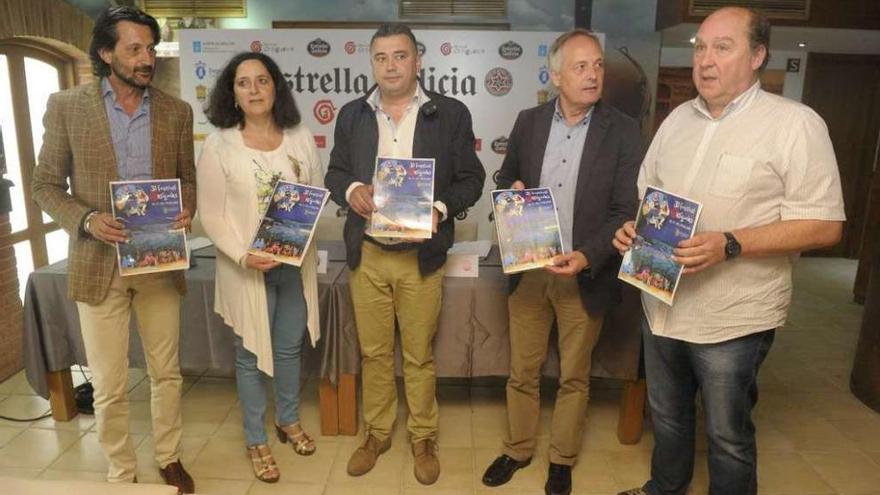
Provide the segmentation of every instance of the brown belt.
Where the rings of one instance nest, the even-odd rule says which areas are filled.
[[[420,243],[409,242],[405,242],[392,244],[385,244],[378,241],[372,237],[365,234],[364,236],[364,240],[378,246],[384,250],[397,252],[400,251],[406,251],[414,249],[419,249]]]

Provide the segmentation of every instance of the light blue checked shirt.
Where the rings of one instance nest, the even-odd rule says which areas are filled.
[[[558,97],[543,160],[540,179],[540,187],[546,187],[552,191],[556,205],[564,251],[568,254],[573,249],[572,237],[575,195],[581,159],[593,111],[592,107],[582,119],[573,125],[569,126],[559,107]]]
[[[106,77],[101,80],[103,100],[110,125],[111,135],[115,153],[119,180],[147,180],[152,179],[151,130],[150,102],[149,89],[145,90],[141,103],[133,115],[129,116],[123,108],[117,103],[115,92]]]

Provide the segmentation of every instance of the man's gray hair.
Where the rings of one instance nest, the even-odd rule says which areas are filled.
[[[601,50],[602,44],[598,36],[589,30],[582,28],[576,28],[561,35],[554,41],[549,50],[548,59],[550,70],[557,73],[561,68],[561,56],[560,51],[566,42],[575,37],[582,36],[593,40]]]

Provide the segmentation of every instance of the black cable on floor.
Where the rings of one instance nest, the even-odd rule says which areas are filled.
[[[9,421],[18,422],[28,422],[37,421],[51,417],[51,412],[44,415],[34,418],[25,419],[19,418],[14,418],[0,415],[0,419]]]
[[[85,373],[82,366],[78,365],[80,372],[84,378],[85,382],[79,386],[75,387],[76,395],[75,399],[79,412],[86,414],[94,414],[93,405],[93,391],[90,380]],[[51,417],[51,411],[41,416],[33,418],[16,418],[0,415],[0,419],[15,422],[21,422],[21,423],[37,421]]]

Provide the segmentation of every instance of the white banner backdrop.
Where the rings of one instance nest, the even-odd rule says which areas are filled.
[[[342,105],[364,94],[373,84],[369,58],[369,42],[374,30],[288,30],[181,30],[180,42],[181,95],[194,109],[194,128],[197,156],[202,141],[213,130],[202,110],[207,96],[224,64],[235,54],[242,51],[261,51],[274,58],[284,73],[306,125],[315,136],[325,170],[333,144],[335,117]],[[492,239],[494,226],[487,221],[490,209],[488,192],[494,188],[493,175],[500,167],[506,147],[506,140],[519,111],[547,101],[552,91],[547,62],[548,48],[559,33],[539,32],[426,30],[414,32],[422,55],[422,82],[426,89],[459,99],[468,106],[472,115],[477,152],[488,174],[483,197],[468,213],[467,222],[477,223],[479,239]],[[337,209],[331,206],[324,215],[333,214]]]

